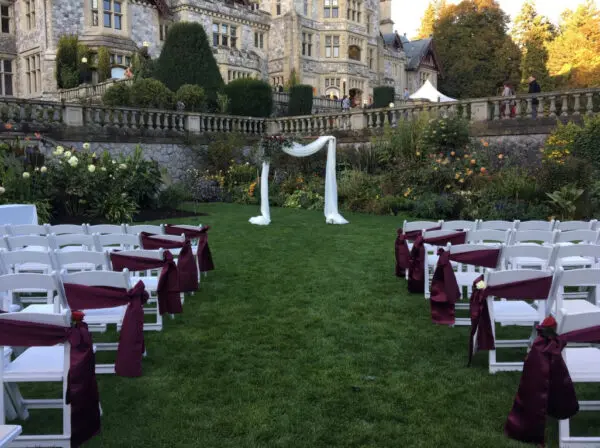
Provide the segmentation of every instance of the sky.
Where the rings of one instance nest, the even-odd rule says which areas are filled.
[[[422,16],[429,3],[429,0],[392,0],[392,19],[395,23],[395,29],[401,34],[406,33],[409,38],[414,37],[417,33],[420,26]],[[545,15],[550,18],[553,22],[558,23],[562,11],[566,9],[574,9],[585,0],[537,0],[536,7],[538,13]],[[518,14],[522,6],[523,0],[498,0],[501,8],[513,18]],[[459,3],[459,0],[449,0],[450,3]],[[600,7],[600,0],[595,1]]]

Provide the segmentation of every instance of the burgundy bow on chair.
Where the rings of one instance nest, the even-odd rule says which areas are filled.
[[[143,331],[144,316],[143,305],[148,299],[148,294],[145,290],[143,282],[139,281],[132,289],[128,290],[121,288],[98,286],[90,286],[65,283],[64,287],[67,301],[71,310],[100,309],[127,305],[120,333],[115,366],[115,373],[120,376],[135,377],[142,375],[142,357],[145,350]]]
[[[514,401],[512,409],[505,424],[505,432],[508,437],[527,443],[538,444],[544,444],[544,436],[546,419],[548,415],[557,419],[567,419],[572,417],[580,410],[574,387],[564,360],[561,353],[563,349],[569,342],[586,343],[600,343],[600,326],[593,327],[577,330],[559,335],[555,334],[556,324],[554,318],[548,317],[538,327],[538,336],[526,358],[517,394]]]
[[[179,284],[181,292],[194,292],[198,290],[198,271],[196,263],[189,239],[187,239],[183,242],[173,241],[168,239],[160,238],[160,235],[154,235],[144,232],[140,234],[143,249],[149,250],[166,249],[181,249],[179,254],[177,266],[179,273]]]
[[[164,251],[162,260],[121,254],[118,252],[111,252],[110,255],[112,266],[114,271],[121,271],[126,268],[133,272],[161,268],[161,272],[159,277],[157,290],[159,313],[162,315],[166,313],[173,314],[177,314],[182,313],[182,309],[179,285],[179,277],[178,270],[171,253],[168,250]]]
[[[500,249],[479,250],[475,250],[462,253],[451,253],[440,248],[438,252],[439,257],[437,265],[433,275],[430,301],[432,321],[437,324],[451,325],[455,325],[455,305],[461,294],[451,262],[454,261],[463,264],[489,268],[493,268],[497,267],[499,257],[501,252]]]
[[[53,346],[67,341],[71,344],[70,355],[70,366],[67,380],[66,403],[71,405],[71,446],[77,447],[100,432],[100,423],[99,396],[95,372],[95,356],[93,350],[93,342],[87,326],[84,322],[76,322],[72,328],[31,322],[7,320],[0,320],[0,346],[19,346],[23,347],[40,346]]]
[[[489,286],[483,289],[478,289],[476,285],[483,280],[483,275],[474,280],[472,294],[470,300],[471,330],[469,341],[469,358],[468,365],[470,365],[474,351],[475,343],[475,334],[477,337],[477,350],[493,350],[495,346],[491,320],[488,307],[487,298],[491,296],[511,300],[547,300],[552,283],[552,276],[550,276],[504,284]]]
[[[197,255],[200,272],[207,272],[215,269],[210,249],[208,243],[208,230],[210,230],[210,226],[206,226],[199,228],[191,228],[188,226],[182,226],[167,224],[165,226],[165,233],[171,235],[179,235],[184,234],[187,239],[198,239]]]
[[[397,236],[395,244],[395,254],[396,262],[395,275],[399,277],[405,277],[406,270],[410,268],[410,253],[408,248],[407,239],[403,233],[403,229],[397,229]]]

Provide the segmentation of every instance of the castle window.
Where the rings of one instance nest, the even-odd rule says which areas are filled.
[[[260,32],[255,32],[254,35],[254,44],[255,48],[258,48],[263,49],[264,47],[264,33]]]
[[[3,33],[10,33],[11,31],[11,21],[10,10],[8,5],[0,5],[0,31]]]
[[[13,61],[6,59],[0,59],[0,96],[13,96]]]
[[[281,15],[281,0],[276,0],[276,15]]]
[[[35,0],[25,0],[25,19],[26,25],[28,30],[35,29],[36,25],[36,11]]]
[[[312,34],[310,33],[303,32],[302,35],[302,55],[305,56],[312,56]]]
[[[103,0],[103,24],[105,28],[113,28],[116,30],[122,30],[122,3],[119,1],[107,0]]]
[[[165,41],[166,39],[169,27],[169,25],[164,23],[159,25],[159,37],[160,41]]]
[[[339,7],[338,0],[324,0],[324,18],[338,18],[339,16]]]
[[[325,58],[339,58],[339,50],[340,36],[325,36]]]
[[[348,58],[353,60],[360,61],[361,59],[361,51],[359,47],[355,45],[351,45],[348,49]]]
[[[368,63],[369,69],[371,69],[372,71],[374,64],[374,51],[373,49],[369,49],[368,52]]]
[[[347,0],[347,19],[357,22],[361,23],[361,12],[362,2],[358,0]]]
[[[219,46],[219,45],[227,47],[236,48],[237,42],[237,27],[226,24],[213,23],[213,46]]]
[[[25,58],[26,70],[26,78],[27,94],[33,94],[37,93],[41,91],[41,72],[40,55],[36,54]]]

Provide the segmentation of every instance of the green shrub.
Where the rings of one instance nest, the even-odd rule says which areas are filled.
[[[160,191],[158,198],[158,208],[167,208],[176,209],[184,202],[192,199],[192,195],[188,189],[185,185],[180,183],[176,183],[171,185]]]
[[[206,98],[204,90],[201,86],[186,84],[179,88],[176,94],[176,101],[179,102],[179,101],[183,102],[185,106],[185,110],[192,111],[200,111],[204,110]]]
[[[309,85],[296,85],[290,88],[290,95],[288,107],[288,114],[291,116],[310,115],[312,111],[313,95],[313,87]]]
[[[212,108],[216,108],[216,94],[223,88],[223,81],[204,28],[200,23],[182,22],[171,26],[160,55],[155,65],[155,78],[165,83],[171,91],[176,91],[184,84],[198,85],[203,87]]]
[[[172,109],[174,104],[174,94],[160,81],[153,79],[140,79],[133,84],[130,90],[130,102],[132,106],[145,108]]]
[[[469,136],[469,125],[467,121],[459,117],[448,117],[450,118],[434,119],[430,119],[427,127],[422,134],[421,149],[426,153],[441,153],[448,156],[453,152],[456,154],[452,157],[462,157],[470,141]]]
[[[380,191],[379,184],[379,178],[360,171],[352,170],[341,171],[338,180],[338,197],[345,208],[354,211],[360,211],[365,209],[371,200],[375,198]]]
[[[241,78],[228,83],[224,88],[225,94],[230,98],[229,111],[230,114],[254,117],[268,117],[272,114],[273,104],[272,90],[269,84],[260,80],[249,78]]]
[[[200,157],[202,165],[208,170],[213,173],[225,173],[232,162],[241,161],[242,155],[242,150],[244,143],[244,139],[240,134],[234,133],[218,134],[205,148],[200,151]]]
[[[111,71],[110,56],[110,52],[106,47],[102,46],[98,48],[98,55],[97,70],[99,83],[110,79],[112,75]]]
[[[455,219],[461,216],[460,214],[462,202],[459,195],[449,194],[426,193],[420,196],[414,203],[412,214],[413,213],[415,217],[426,219]]]
[[[64,35],[59,38],[56,57],[56,68],[57,84],[59,88],[67,89],[77,87],[79,80],[78,38],[77,35]]]
[[[102,98],[103,105],[116,107],[117,106],[126,106],[130,105],[130,96],[131,90],[130,86],[123,82],[118,82],[108,88]]]
[[[135,80],[144,79],[153,77],[155,68],[155,61],[153,61],[150,55],[147,47],[142,47],[133,55],[132,62],[132,69]]]
[[[378,86],[373,88],[373,102],[375,108],[381,108],[388,107],[390,103],[393,103],[395,98],[395,91],[393,87],[389,86]]]
[[[600,170],[600,116],[594,116],[592,117],[586,117],[584,126],[581,131],[576,135],[573,146],[573,154],[589,162],[596,171]]]

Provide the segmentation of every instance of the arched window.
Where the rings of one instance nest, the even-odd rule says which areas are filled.
[[[350,45],[348,49],[348,58],[353,60],[360,61],[361,59],[361,50],[358,46],[354,45]]]

